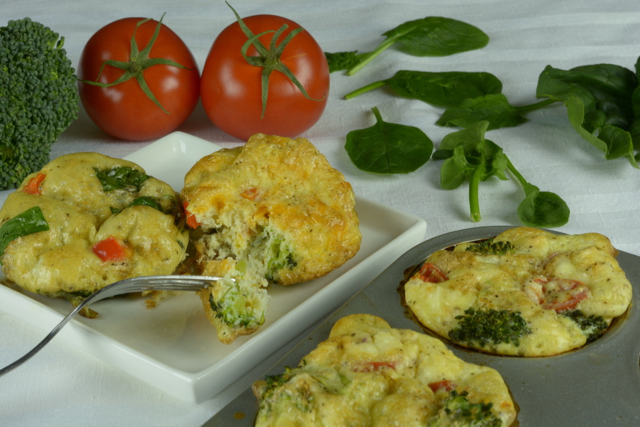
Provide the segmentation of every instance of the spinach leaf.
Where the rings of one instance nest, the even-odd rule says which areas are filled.
[[[393,29],[382,34],[388,39],[400,44],[400,50],[413,56],[448,56],[454,54],[482,48],[488,44],[489,36],[475,26],[455,19],[432,16],[416,20],[406,22]]]
[[[433,151],[433,143],[423,131],[418,128],[404,125],[384,122],[378,109],[375,106],[372,110],[376,118],[376,124],[369,128],[351,131],[347,135],[345,148],[353,164],[363,171],[380,174],[387,174],[408,173],[416,170],[428,161]]]
[[[570,215],[570,210],[565,201],[556,194],[551,192],[540,191],[538,187],[527,182],[509,161],[509,170],[518,180],[522,186],[525,193],[525,198],[520,204],[517,211],[519,218],[524,225],[534,227],[560,227],[568,222]]]
[[[128,206],[146,206],[151,207],[159,211],[164,213],[162,207],[158,201],[154,198],[149,196],[142,196],[137,198]]]
[[[411,99],[416,99],[435,106],[448,107],[459,106],[465,99],[479,97],[489,94],[499,94],[502,90],[502,82],[491,73],[483,72],[426,72],[406,70],[400,70],[392,78],[372,83],[345,95],[345,99],[350,99],[375,89],[388,85],[399,95]]]
[[[367,53],[359,54],[357,50],[356,51],[340,52],[331,53],[329,52],[324,52],[329,66],[329,72],[332,73],[336,71],[345,70],[349,69],[356,65]]]
[[[446,56],[482,48],[488,44],[489,38],[485,33],[475,26],[453,19],[441,17],[428,17],[406,22],[382,34],[386,38],[377,48],[363,56],[358,63],[348,69],[347,74],[352,76],[388,48],[397,43],[401,51],[413,56]],[[345,69],[337,61],[333,64],[330,63],[330,69]],[[347,62],[343,63],[352,65]]]
[[[458,106],[454,106],[446,109],[436,124],[440,126],[467,128],[480,121],[489,121],[488,131],[503,127],[514,127],[526,122],[526,118],[522,116],[518,108],[511,105],[504,94],[499,93],[497,94],[490,94],[473,98],[464,99]]]
[[[443,139],[439,149],[434,156],[447,159],[443,162],[440,175],[442,188],[450,190],[459,187],[464,181],[469,180],[469,191],[470,213],[472,221],[477,222],[481,220],[479,204],[479,183],[495,176],[502,180],[506,180],[505,171],[509,162],[501,147],[483,137],[490,123],[486,121],[481,121],[468,128],[446,135]],[[452,153],[451,157],[446,157],[446,153]]]
[[[157,199],[153,197],[149,196],[142,196],[135,199],[128,205],[124,209],[119,209],[114,207],[110,207],[111,213],[115,215],[121,213],[125,209],[132,206],[146,206],[151,207],[163,213],[169,213],[164,211],[161,205]]]
[[[527,226],[536,227],[559,227],[567,223],[570,215],[570,211],[565,201],[556,194],[551,192],[541,192],[537,187],[530,185],[526,196],[519,206],[517,213],[522,223]]]
[[[640,150],[640,118],[637,118],[631,126],[629,132],[632,139],[632,143],[635,150]],[[638,158],[639,152],[637,155],[636,153],[636,158]]]
[[[14,240],[20,237],[39,232],[49,230],[49,226],[44,216],[40,207],[36,206],[27,210],[5,222],[0,228],[0,257],[2,257],[7,246]]]
[[[130,167],[118,167],[102,170],[95,169],[96,175],[100,181],[105,192],[121,189],[125,189],[129,191],[139,191],[141,185],[150,177],[144,173]]]
[[[458,187],[469,179],[469,196],[470,214],[472,221],[477,222],[481,220],[479,201],[479,184],[493,176],[503,180],[507,180],[506,171],[511,172],[522,186],[525,193],[525,198],[518,207],[518,215],[522,223],[528,226],[543,227],[558,227],[568,222],[570,212],[565,202],[556,194],[548,192],[541,192],[539,188],[527,182],[510,161],[501,148],[491,141],[483,138],[490,125],[488,121],[479,121],[462,130],[449,134],[444,137],[440,146],[433,154],[433,159],[443,159],[440,176],[442,188],[450,190]]]
[[[537,96],[563,102],[566,107],[569,121],[576,131],[591,144],[604,153],[607,160],[625,157],[635,167],[639,166],[634,154],[633,136],[637,134],[637,128],[633,127],[640,108],[639,94],[635,92],[639,87],[637,74],[626,68],[611,64],[596,64],[578,67],[568,70],[557,69],[549,66],[540,74],[536,91]]]

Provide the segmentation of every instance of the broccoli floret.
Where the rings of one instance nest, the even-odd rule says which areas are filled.
[[[456,316],[459,322],[455,328],[449,331],[448,335],[452,341],[459,343],[478,344],[481,348],[488,344],[511,343],[519,347],[520,339],[523,335],[531,333],[531,329],[527,325],[526,320],[521,316],[520,312],[511,312],[507,310],[484,309],[476,310],[470,308],[465,311],[463,315]]]
[[[272,236],[269,244],[266,250],[265,256],[267,260],[267,270],[265,276],[266,280],[275,281],[275,277],[278,271],[284,268],[294,268],[297,264],[291,252],[291,249],[282,236]]]
[[[229,287],[222,297],[217,302],[210,294],[209,301],[211,308],[216,312],[215,316],[221,320],[230,327],[235,328],[248,327],[257,325],[260,326],[265,322],[264,311],[256,310],[250,302],[252,297],[250,290],[244,289],[236,285]]]
[[[488,239],[482,242],[468,246],[465,251],[476,253],[482,255],[504,255],[515,252],[515,247],[510,243],[512,242],[504,241],[494,242],[493,239]]]
[[[487,427],[497,427],[502,426],[502,421],[491,412],[492,403],[472,403],[467,399],[468,394],[465,390],[461,393],[453,390],[444,402],[444,406],[440,409],[436,416],[429,421],[428,427],[460,426]]]
[[[18,187],[28,174],[38,171],[49,161],[50,147],[78,116],[79,106],[79,97],[75,72],[63,48],[64,39],[47,27],[28,18],[12,21],[0,29],[0,190]]]
[[[261,391],[261,395],[262,397],[260,403],[262,407],[266,402],[270,407],[270,400],[273,396],[275,391],[291,379],[294,375],[291,368],[285,365],[285,372],[281,374],[270,375],[266,375],[265,378],[263,388]]]
[[[587,337],[587,343],[591,343],[601,336],[605,332],[609,325],[603,318],[602,316],[597,316],[593,315],[587,316],[580,310],[563,311],[561,314],[576,322],[583,332]]]

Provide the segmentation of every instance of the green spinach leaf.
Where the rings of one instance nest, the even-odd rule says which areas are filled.
[[[564,201],[557,194],[550,192],[541,192],[536,186],[530,186],[529,191],[524,199],[519,206],[517,213],[522,223],[527,226],[536,227],[559,227],[567,223],[570,215],[570,210]]]
[[[399,45],[400,50],[413,56],[447,56],[485,47],[489,41],[489,36],[478,28],[470,24],[450,18],[430,16],[424,18],[406,22],[393,29],[382,34]]]
[[[146,206],[151,207],[161,212],[163,212],[162,206],[160,204],[155,198],[148,196],[142,196],[137,198],[128,206]]]
[[[129,191],[139,191],[141,186],[149,177],[145,173],[130,167],[115,167],[110,169],[102,170],[95,169],[96,174],[102,185],[103,191],[107,192],[119,189],[125,189]]]
[[[7,246],[14,240],[20,237],[39,232],[49,230],[49,226],[40,207],[36,206],[27,210],[5,222],[0,228],[0,257],[2,257]]]
[[[489,121],[488,131],[503,127],[514,127],[526,122],[527,118],[523,117],[518,109],[510,104],[505,95],[499,93],[464,99],[458,106],[454,106],[446,109],[436,124],[440,126],[468,128],[480,121]]]
[[[547,66],[539,77],[536,93],[539,98],[547,98],[563,102],[566,107],[569,121],[576,131],[591,144],[604,153],[607,160],[625,157],[635,168],[639,166],[634,154],[634,145],[633,136],[637,134],[634,125],[637,113],[640,109],[637,90],[639,85],[637,74],[623,67],[611,64],[595,64],[563,70]]]
[[[502,90],[502,82],[491,73],[483,72],[428,72],[405,70],[400,70],[391,78],[369,84],[346,95],[345,99],[350,99],[378,88],[388,85],[400,96],[412,99],[416,99],[435,106],[444,107],[451,107],[459,105],[468,98],[475,98],[490,94],[499,94]]]
[[[501,148],[491,141],[485,139],[484,134],[489,128],[489,121],[479,121],[462,130],[446,135],[439,148],[433,155],[433,159],[443,159],[440,176],[441,180],[441,188],[450,190],[457,188],[465,181],[469,180],[469,196],[470,214],[472,221],[477,222],[481,220],[479,201],[479,184],[493,176],[503,180],[507,180],[506,171],[510,172],[515,176],[525,192],[525,198],[518,207],[518,215],[521,222],[527,226],[544,227],[558,227],[568,222],[570,213],[567,205],[558,195],[548,192],[541,192],[539,188],[527,182],[510,161]]]
[[[442,188],[450,190],[458,187],[469,179],[469,192],[470,214],[472,221],[477,222],[481,220],[479,201],[479,183],[495,176],[502,180],[506,180],[505,171],[509,162],[501,148],[483,137],[489,125],[488,121],[481,121],[468,128],[446,135],[443,139],[439,149],[434,153],[434,157],[445,159],[442,165],[440,175]],[[453,154],[447,158],[447,153]]]
[[[467,51],[483,48],[489,43],[489,37],[482,30],[468,23],[444,17],[427,17],[406,22],[382,34],[386,38],[376,49],[363,55],[355,65],[345,60],[349,55],[342,52],[334,57],[335,61],[329,63],[330,70],[346,69],[346,65],[350,66],[346,74],[351,75],[356,73],[387,49],[397,43],[400,50],[412,56],[446,56]],[[325,54],[331,62],[332,57]]]
[[[570,210],[565,201],[555,193],[542,191],[538,187],[527,182],[509,160],[508,169],[516,178],[520,183],[525,193],[525,198],[520,204],[517,211],[519,218],[524,225],[534,227],[546,227],[551,228],[563,226],[568,222],[570,215]]]
[[[363,57],[367,55],[367,53],[358,54],[357,49],[356,51],[340,52],[331,53],[329,52],[324,52],[329,66],[329,72],[331,73],[343,70],[347,70],[353,67],[361,61]]]
[[[363,171],[380,174],[389,174],[408,173],[414,171],[426,163],[431,156],[433,149],[433,143],[423,131],[415,127],[385,122],[382,118],[378,108],[374,106],[372,110],[376,118],[376,122],[372,127],[348,132],[346,140],[345,148],[353,164]]]
[[[115,215],[121,213],[125,209],[129,207],[136,206],[147,206],[155,209],[163,213],[171,213],[169,212],[165,212],[162,207],[160,203],[156,198],[149,196],[140,196],[132,201],[129,205],[122,209],[119,209],[114,207],[110,207],[111,213]]]

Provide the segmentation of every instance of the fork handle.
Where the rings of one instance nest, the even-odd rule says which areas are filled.
[[[39,343],[23,356],[0,370],[0,376],[1,376],[13,370],[28,360],[36,354],[57,335],[58,332],[80,311],[86,306],[91,303],[120,294],[123,291],[116,286],[122,282],[116,282],[98,290],[86,298],[59,322]],[[138,289],[131,288],[125,290],[132,292]]]
[[[121,294],[126,293],[138,292],[148,290],[174,290],[193,291],[204,288],[211,282],[219,280],[219,277],[209,276],[144,276],[127,279],[113,283],[104,287],[93,293],[85,299],[68,314],[50,331],[48,335],[26,354],[14,362],[1,369],[0,370],[0,376],[4,375],[22,364],[28,360],[42,349],[75,315],[87,305],[94,302]],[[167,281],[167,285],[162,283]]]
[[[57,326],[52,329],[47,336],[43,339],[33,348],[23,356],[0,370],[0,376],[1,376],[13,370],[25,362],[41,350],[62,328],[64,326],[86,305],[91,296],[98,294],[94,293],[80,304],[59,322]]]

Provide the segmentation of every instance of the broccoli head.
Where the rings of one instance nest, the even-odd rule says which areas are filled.
[[[488,344],[511,343],[518,347],[521,336],[531,333],[526,321],[519,312],[512,312],[507,310],[481,309],[477,310],[470,308],[461,315],[455,317],[460,323],[448,333],[450,339],[455,342],[460,343],[476,344],[482,347]]]
[[[7,26],[0,28],[0,111],[0,190],[17,187],[28,174],[40,170],[49,160],[50,148],[64,130],[78,117],[79,105],[79,97],[75,73],[63,47],[64,39],[47,27],[28,18],[9,22]]]
[[[471,403],[467,397],[468,393],[465,391],[459,393],[453,389],[444,401],[444,405],[440,410],[430,421],[428,425],[430,427],[456,426],[493,427],[498,427],[503,425],[502,421],[491,412],[492,403]]]

